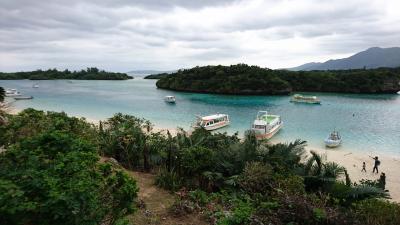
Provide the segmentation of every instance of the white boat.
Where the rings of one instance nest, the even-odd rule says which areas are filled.
[[[197,120],[193,126],[191,127],[198,128],[203,127],[204,129],[209,130],[209,131],[218,129],[229,125],[230,123],[229,116],[226,114],[214,114],[216,115],[212,115],[201,117],[199,116]]]
[[[292,102],[299,103],[317,104],[321,104],[321,103],[320,99],[315,96],[304,96],[299,94],[295,94],[291,99],[290,101]]]
[[[337,147],[341,144],[342,140],[341,136],[340,136],[339,132],[335,131],[333,131],[325,140],[325,145],[328,147],[332,148]]]
[[[19,92],[15,89],[6,89],[6,91],[5,96],[8,97],[21,96],[21,93]]]
[[[176,100],[175,96],[165,96],[164,99],[165,102],[170,103],[175,103],[176,101]]]
[[[32,88],[39,88],[39,83],[38,85],[37,83],[33,85]]]
[[[259,111],[256,118],[253,123],[252,126],[251,130],[255,132],[255,135],[257,139],[269,139],[271,138],[282,128],[283,124],[279,115],[271,115],[266,111]]]

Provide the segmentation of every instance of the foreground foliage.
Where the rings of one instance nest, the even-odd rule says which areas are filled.
[[[198,213],[211,224],[372,224],[398,224],[400,206],[382,199],[389,198],[389,193],[376,181],[366,181],[352,182],[345,169],[336,163],[324,161],[324,157],[314,152],[307,154],[304,149],[306,142],[299,140],[289,143],[271,144],[257,140],[252,132],[247,132],[241,141],[236,134],[212,133],[199,128],[190,134],[180,128],[175,136],[153,131],[149,121],[128,115],[117,114],[96,126],[86,123],[84,119],[70,118],[63,113],[45,112],[28,109],[15,116],[8,116],[5,125],[0,126],[0,140],[7,150],[0,154],[0,222],[8,224],[55,224],[120,224],[131,210],[137,193],[136,183],[111,165],[98,163],[99,155],[112,157],[115,163],[129,169],[156,172],[155,184],[176,193],[177,199],[170,211],[177,216]]]
[[[386,68],[363,70],[313,71],[298,71],[276,70],[266,69],[255,66],[249,66],[245,64],[227,66],[213,66],[195,67],[191,69],[180,70],[169,75],[154,76],[159,79],[156,84],[158,88],[169,89],[179,91],[186,91],[204,93],[233,94],[255,95],[276,94],[288,94],[292,92],[306,91],[311,92],[333,92],[356,93],[397,93],[400,89],[400,68]]]
[[[29,109],[16,116],[11,116],[8,123],[1,127],[2,133],[1,139],[7,150],[0,153],[0,224],[115,224],[123,220],[124,216],[134,211],[134,202],[137,197],[138,188],[135,181],[120,170],[116,169],[110,164],[99,163],[99,159],[95,136],[91,136],[89,131],[96,132],[91,126],[80,119],[67,117],[64,113],[46,113]]]

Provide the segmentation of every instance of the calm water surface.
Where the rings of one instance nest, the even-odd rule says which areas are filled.
[[[110,117],[115,113],[120,112],[146,118],[159,127],[171,128],[180,127],[188,129],[195,118],[195,115],[205,115],[217,113],[228,113],[231,118],[231,126],[220,130],[230,133],[238,131],[241,136],[250,126],[258,110],[266,110],[271,113],[281,115],[284,122],[284,128],[274,137],[274,141],[291,141],[297,138],[307,140],[310,146],[324,148],[323,140],[331,130],[336,129],[340,131],[344,141],[341,148],[369,153],[380,152],[400,156],[400,95],[317,94],[322,101],[322,105],[312,105],[289,103],[290,96],[231,96],[207,94],[181,93],[157,89],[154,80],[135,79],[127,81],[69,81],[65,80],[45,81],[39,81],[40,88],[31,88],[35,82],[27,80],[9,81],[0,80],[0,85],[9,88],[16,88],[24,94],[34,96],[33,100],[14,102],[15,106],[20,109],[31,107],[44,110],[64,111],[71,115],[87,117],[93,119],[104,119]],[[164,95],[176,95],[177,105],[166,104],[163,100]]]

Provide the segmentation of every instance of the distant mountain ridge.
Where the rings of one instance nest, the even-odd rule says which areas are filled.
[[[297,67],[289,68],[289,70],[297,71],[304,70],[302,71],[319,70],[337,70],[356,69],[360,69],[364,68],[369,69],[384,67],[394,68],[395,67],[400,67],[400,47],[385,48],[373,47],[363,51],[355,54],[347,58],[331,60],[322,63],[318,62],[313,62],[304,64]]]

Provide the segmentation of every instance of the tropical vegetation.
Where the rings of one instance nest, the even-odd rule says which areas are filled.
[[[4,101],[5,95],[5,91],[3,87],[0,87],[0,103]]]
[[[3,103],[5,98],[5,91],[3,87],[0,87],[0,125],[3,125],[5,121],[5,109],[6,105]]]
[[[98,142],[95,128],[82,119],[68,117],[65,113],[50,113],[28,109],[15,116],[8,116],[6,123],[0,126],[0,159],[0,224],[122,224],[128,214],[134,212],[138,189],[135,181],[123,171],[108,163],[101,163],[97,148]]]
[[[22,72],[4,73],[0,72],[0,80],[13,80],[19,79],[42,80],[66,79],[89,80],[123,80],[132,79],[133,77],[126,75],[128,74],[122,73],[107,72],[94,67],[92,67],[85,70],[75,71],[71,71],[67,69],[62,71],[56,69],[40,70],[26,72]]]
[[[400,205],[386,200],[389,196],[389,191],[378,185],[379,181],[352,181],[345,168],[333,162],[329,162],[316,152],[306,153],[305,148],[306,142],[299,140],[288,143],[273,144],[257,140],[252,132],[248,131],[242,139],[236,134],[214,133],[201,129],[189,133],[180,128],[175,135],[154,131],[150,121],[129,115],[118,114],[94,126],[83,119],[68,117],[65,113],[47,112],[27,109],[16,115],[7,115],[7,120],[0,128],[0,146],[4,147],[0,155],[0,224],[117,224],[130,223],[126,216],[134,211],[138,190],[136,182],[126,174],[125,170],[138,170],[156,174],[155,184],[176,194],[176,200],[169,212],[176,217],[194,214],[199,215],[210,224],[390,224],[400,224]]]
[[[397,93],[400,89],[400,68],[359,69],[354,70],[314,71],[301,71],[273,70],[256,66],[249,66],[245,64],[236,64],[238,65],[224,66],[220,65],[216,66],[210,66],[196,67],[189,69],[180,70],[167,76],[166,75],[154,76],[154,78],[159,78],[156,84],[158,88],[167,89],[178,91],[183,91],[205,93],[230,94],[255,95],[278,95],[289,94],[293,92],[332,92],[355,93]]]

